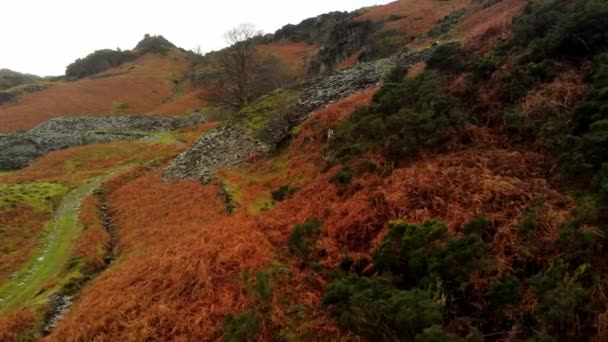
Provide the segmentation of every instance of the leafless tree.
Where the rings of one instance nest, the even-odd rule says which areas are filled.
[[[237,108],[241,108],[249,104],[253,97],[254,90],[260,62],[260,58],[257,54],[254,44],[254,38],[262,35],[262,32],[257,30],[253,24],[243,24],[225,33],[226,42],[231,46],[220,56],[219,64],[222,77],[214,92],[216,96],[225,104]]]

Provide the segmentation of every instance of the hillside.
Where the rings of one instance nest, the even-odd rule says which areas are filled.
[[[35,75],[23,74],[7,69],[0,69],[0,90],[6,90],[13,87],[21,85],[26,84],[32,83],[36,81],[41,80],[41,78]]]
[[[608,5],[602,0],[534,1],[512,0],[400,0],[386,5],[324,14],[261,36],[250,24],[232,30],[233,46],[203,55],[185,52],[159,36],[147,36],[134,52],[100,50],[76,62],[72,79],[55,81],[46,89],[22,95],[14,102],[0,106],[0,123],[5,132],[24,129],[29,131],[0,135],[0,277],[0,341],[168,341],[605,341],[608,337],[607,215],[608,201],[608,106]],[[151,46],[161,46],[163,51],[144,51]]]

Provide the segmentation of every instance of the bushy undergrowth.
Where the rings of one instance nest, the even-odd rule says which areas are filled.
[[[118,66],[128,61],[135,59],[138,56],[129,51],[125,51],[105,49],[106,50],[98,50],[90,54],[83,58],[78,59],[67,67],[66,72],[66,77],[74,79],[78,79],[96,74],[110,68]]]
[[[288,239],[288,245],[290,252],[299,257],[303,258],[307,258],[311,252],[316,239],[321,234],[322,222],[318,219],[312,218],[301,224],[296,224]]]
[[[428,221],[422,224],[399,222],[391,223],[387,234],[373,253],[374,275],[340,274],[327,288],[322,301],[340,325],[370,340],[449,341],[464,338],[475,340],[474,336],[500,334],[500,330],[520,326],[516,339],[523,340],[531,338],[576,339],[588,335],[596,317],[602,310],[591,302],[592,292],[600,285],[589,261],[592,257],[572,258],[578,251],[591,247],[575,243],[580,236],[571,236],[570,248],[545,255],[543,261],[534,267],[526,267],[522,264],[515,264],[514,272],[495,276],[496,259],[490,244],[494,239],[494,232],[489,221],[484,217],[478,217],[465,224],[459,234],[451,233],[441,221]],[[467,322],[467,328],[461,329],[457,336],[451,334],[456,322]],[[537,228],[531,233],[519,232],[529,238],[539,232]],[[528,306],[531,300],[537,303],[532,309]]]
[[[518,48],[526,48],[530,53],[530,58],[539,59],[563,56],[581,56],[600,51],[608,47],[608,23],[605,19],[608,14],[608,4],[602,0],[580,0],[570,1],[550,0],[530,4],[522,15],[516,20],[513,28],[514,32],[514,39],[507,45]]]
[[[461,119],[456,108],[458,101],[447,93],[444,88],[441,76],[432,70],[412,79],[387,83],[376,93],[370,106],[358,108],[353,114],[338,127],[337,154],[338,159],[347,159],[356,154],[369,149],[378,149],[386,153],[388,157],[396,160],[405,157],[412,156],[424,148],[437,148],[458,130]]]

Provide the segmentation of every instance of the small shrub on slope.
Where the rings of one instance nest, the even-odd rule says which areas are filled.
[[[337,151],[338,158],[347,159],[355,154],[368,149],[380,149],[393,159],[398,159],[415,154],[422,149],[440,147],[457,129],[460,121],[456,106],[457,102],[455,98],[449,95],[444,91],[441,79],[437,73],[430,71],[422,74],[414,79],[407,79],[400,82],[390,82],[386,84],[376,93],[370,106],[357,109],[348,120],[344,121],[338,128]]]
[[[579,56],[594,53],[602,50],[608,46],[608,23],[605,19],[608,14],[608,4],[601,0],[582,0],[568,1],[550,0],[537,3],[531,3],[520,17],[514,22],[514,38],[509,45],[518,48],[528,47],[531,52],[531,57],[535,59],[560,56]]]
[[[297,187],[294,187],[288,184],[284,184],[286,185],[283,185],[277,189],[272,191],[271,195],[274,201],[278,201],[279,202],[284,200],[290,197],[291,196],[297,191]]]
[[[228,342],[255,341],[261,326],[261,319],[257,313],[250,311],[244,311],[237,314],[228,314],[224,321],[222,329],[222,341]]]
[[[590,293],[580,285],[578,278],[582,276],[588,269],[589,265],[581,265],[575,270],[573,274],[569,274],[569,265],[560,260],[556,260],[543,272],[530,279],[533,288],[540,297],[539,310],[547,325],[555,332],[569,333],[565,329],[572,324],[569,324],[576,320],[581,306],[590,298]]]
[[[288,246],[291,253],[300,257],[307,258],[312,251],[312,245],[314,244],[316,239],[321,233],[322,222],[316,218],[312,218],[301,224],[296,224],[288,239]]]
[[[426,329],[436,324],[441,324],[443,320],[442,307],[433,300],[432,293],[420,289],[402,290],[395,288],[387,278],[380,278],[350,277],[338,280],[331,284],[323,298],[323,304],[330,306],[330,310],[336,315],[340,325],[353,331],[370,340],[412,340]]]

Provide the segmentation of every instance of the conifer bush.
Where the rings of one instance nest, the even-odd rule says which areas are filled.
[[[297,256],[305,258],[308,257],[312,250],[312,246],[320,234],[321,233],[322,223],[318,218],[312,218],[301,224],[296,224],[288,239],[288,247],[291,253]]]

